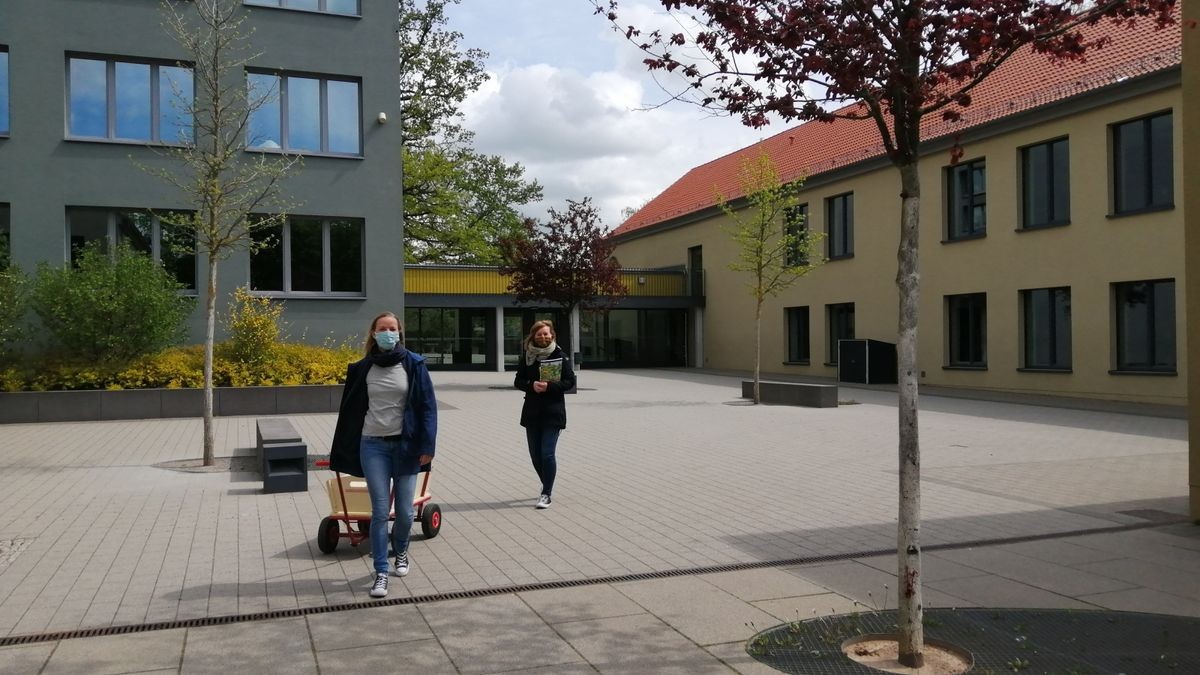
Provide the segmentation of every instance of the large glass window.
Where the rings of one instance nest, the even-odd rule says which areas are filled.
[[[785,309],[787,328],[787,361],[794,363],[808,363],[810,359],[809,307],[791,307]]]
[[[855,303],[826,304],[826,309],[828,329],[828,364],[838,364],[839,341],[845,339],[855,339]]]
[[[593,367],[606,365],[619,367],[630,366],[665,367],[682,366],[686,364],[686,314],[685,310],[661,309],[619,309],[606,312],[582,311],[580,323],[582,362]],[[561,344],[563,336],[561,330],[559,336]]]
[[[280,7],[288,9],[324,12],[357,16],[360,15],[359,0],[244,0],[244,4],[249,5]]]
[[[408,308],[404,311],[404,338],[406,347],[425,356],[430,365],[483,366],[489,362],[490,343],[488,337],[489,327],[494,320],[494,310],[478,308]]]
[[[9,108],[9,58],[7,47],[0,45],[0,136],[5,136],[9,134],[9,121],[10,117]]]
[[[946,296],[946,307],[948,346],[947,362],[948,366],[965,367],[983,367],[987,365],[986,352],[986,293],[972,293]]]
[[[1023,214],[1022,227],[1026,229],[1069,223],[1069,150],[1068,139],[1063,138],[1022,149],[1022,192]]]
[[[193,291],[197,288],[196,258],[194,254],[194,234],[184,228],[174,227],[157,215],[145,210],[67,207],[69,257],[73,265],[81,248],[92,241],[101,241],[106,248],[113,241],[145,253],[161,263],[186,289]],[[162,215],[172,214],[167,210]]]
[[[1169,112],[1120,124],[1113,126],[1114,205],[1116,213],[1124,213],[1173,207],[1173,175],[1172,114]]]
[[[853,193],[848,193],[827,199],[828,259],[834,259],[852,256],[854,251],[853,243]]]
[[[1023,367],[1028,369],[1067,370],[1072,368],[1071,293],[1069,286],[1026,290],[1021,291],[1023,330]]]
[[[190,142],[192,138],[193,79],[190,68],[157,63],[78,57],[69,57],[68,63],[68,135],[77,138],[94,138],[180,144]]]
[[[247,131],[246,144],[251,149],[280,149],[297,152],[361,155],[361,124],[359,82],[354,80],[320,78],[286,74],[282,75],[250,72],[247,76],[247,86],[252,112]]]
[[[1117,371],[1152,371],[1175,372],[1176,366],[1175,283],[1172,278],[1165,280],[1142,281],[1113,284],[1116,308],[1116,344],[1117,350],[1116,367]]]
[[[791,266],[803,266],[809,263],[807,254],[808,212],[808,203],[787,208],[784,213],[784,228],[785,234],[793,237],[793,246],[788,249],[785,264]]]
[[[251,290],[270,293],[363,296],[363,226],[361,221],[352,219],[291,217],[285,224],[254,229],[253,236],[255,247],[250,264]]]
[[[948,208],[947,240],[953,240],[982,236],[986,231],[986,174],[984,160],[977,160],[947,168]]]

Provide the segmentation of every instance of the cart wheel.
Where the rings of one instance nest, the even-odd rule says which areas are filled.
[[[428,503],[422,508],[421,517],[421,525],[423,534],[426,539],[430,539],[436,537],[440,530],[442,516],[440,508],[437,504],[432,503]]]
[[[371,522],[370,520],[358,520],[357,523],[358,530],[361,534],[365,535],[369,535],[370,530]]]
[[[320,551],[327,554],[331,554],[335,551],[340,537],[339,526],[339,522],[329,517],[325,517],[321,522],[318,529],[317,545]]]

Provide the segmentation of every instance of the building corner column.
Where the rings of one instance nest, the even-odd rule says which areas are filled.
[[[1194,183],[1200,176],[1200,28],[1197,23],[1200,18],[1200,0],[1186,0],[1182,4],[1183,67],[1182,118],[1180,126],[1183,132],[1181,148],[1184,190],[1181,196],[1183,205],[1185,240],[1185,321],[1189,434],[1189,492],[1190,516],[1194,523],[1200,524],[1200,190],[1187,190],[1186,185]]]

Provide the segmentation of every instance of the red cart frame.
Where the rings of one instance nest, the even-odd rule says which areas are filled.
[[[337,503],[341,507],[339,511],[330,494],[332,510],[331,514],[323,519],[318,529],[317,541],[318,547],[323,553],[333,553],[341,539],[348,539],[354,548],[369,537],[370,514],[357,511],[351,513],[346,496],[346,486],[341,472],[335,472],[335,478],[326,482],[326,490],[330,492],[335,484],[338,491]],[[432,502],[432,495],[429,488],[431,471],[427,464],[419,474],[413,501],[413,522],[420,522],[424,538],[430,539],[438,535],[441,524],[441,507]],[[395,519],[394,488],[389,498],[389,523]],[[320,460],[314,463],[317,468],[329,468],[329,460]],[[341,523],[345,523],[344,532]]]

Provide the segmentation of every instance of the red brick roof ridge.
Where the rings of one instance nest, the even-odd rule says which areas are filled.
[[[1181,63],[1181,40],[1179,23],[1160,31],[1141,28],[1133,31],[1115,26],[1100,27],[1111,33],[1113,42],[1085,59],[1051,66],[1047,58],[1026,48],[1005,63],[973,92],[974,104],[962,109],[963,117],[957,122],[947,123],[936,113],[927,117],[922,124],[922,136],[925,141],[951,136],[982,124],[1047,105],[1127,79],[1171,68]],[[810,121],[788,127],[766,138],[692,168],[609,234],[614,237],[716,205],[718,191],[730,199],[741,195],[736,179],[735,159],[765,151],[774,158],[784,181],[814,175],[881,155],[884,149],[871,121],[839,119],[833,122]],[[1032,66],[1042,77],[1028,77],[1024,70]],[[845,110],[860,105],[853,101],[837,110]],[[797,143],[796,136],[809,136]]]

